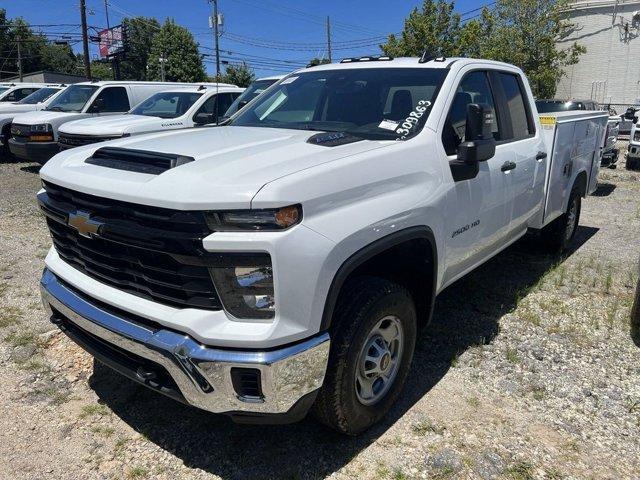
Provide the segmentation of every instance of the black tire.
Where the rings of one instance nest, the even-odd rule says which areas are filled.
[[[359,277],[345,285],[338,301],[332,322],[331,349],[325,380],[312,410],[315,417],[324,424],[344,434],[358,435],[379,421],[392,407],[401,393],[408,375],[414,351],[417,326],[417,317],[414,301],[408,290],[401,286],[384,279],[375,277]],[[398,319],[403,333],[403,347],[398,356],[395,378],[390,382],[387,390],[374,404],[366,405],[361,402],[356,391],[356,374],[358,370],[362,351],[370,339],[369,335],[380,321],[390,316]]]
[[[578,228],[581,209],[581,196],[578,188],[574,185],[569,198],[567,208],[563,214],[542,230],[542,238],[550,252],[556,254],[562,254],[569,248],[574,238]]]

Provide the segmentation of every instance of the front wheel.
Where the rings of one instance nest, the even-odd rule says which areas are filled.
[[[414,302],[409,292],[403,287],[387,280],[375,277],[361,277],[346,285],[337,304],[333,320],[332,346],[324,383],[313,409],[313,414],[322,422],[344,434],[357,435],[378,422],[390,409],[399,397],[407,377],[414,351],[417,326],[417,317]]]
[[[578,228],[581,210],[581,197],[578,188],[574,187],[570,195],[566,211],[563,214],[542,230],[542,237],[551,252],[556,254],[560,254],[566,251],[569,247],[574,238]]]

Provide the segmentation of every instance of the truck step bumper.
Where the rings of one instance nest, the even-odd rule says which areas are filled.
[[[135,316],[91,298],[67,284],[46,268],[41,279],[42,300],[52,322],[73,340],[103,363],[129,378],[170,397],[196,407],[212,412],[247,418],[274,417],[274,422],[280,423],[294,410],[296,420],[303,416],[323,382],[329,354],[330,341],[327,333],[279,349],[264,351],[243,351],[214,348],[201,344],[186,334],[165,329],[160,325]],[[305,411],[299,412],[301,406],[305,406]]]

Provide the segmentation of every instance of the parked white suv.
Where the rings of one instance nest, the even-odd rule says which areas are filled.
[[[202,85],[197,87],[174,89],[156,93],[136,106],[128,114],[83,119],[69,122],[61,126],[58,132],[58,142],[61,149],[72,148],[93,143],[152,132],[180,129],[217,123],[224,113],[244,89],[233,86],[222,86]]]
[[[171,88],[192,87],[193,84],[152,82],[110,81],[81,82],[70,86],[44,110],[22,114],[15,117],[12,124],[9,146],[12,154],[21,159],[43,163],[59,152],[58,137],[58,129],[64,123],[82,118],[126,113],[135,105],[157,92]]]
[[[238,421],[295,421],[312,409],[320,420],[343,433],[357,434],[381,419],[399,397],[409,372],[418,329],[428,324],[437,293],[535,228],[555,251],[567,249],[577,230],[582,197],[595,189],[608,114],[604,112],[563,112],[538,118],[529,85],[521,70],[509,64],[474,59],[367,58],[303,69],[290,75],[231,118],[228,126],[151,134],[62,152],[40,170],[44,188],[37,195],[53,239],[41,283],[43,300],[52,321],[77,343],[120,373],[168,396],[209,411],[228,414]]]

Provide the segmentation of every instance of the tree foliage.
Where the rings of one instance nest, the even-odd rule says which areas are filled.
[[[123,19],[123,25],[126,32],[127,50],[124,58],[120,63],[120,71],[122,79],[135,80],[148,80],[147,71],[147,66],[152,47],[154,36],[162,29],[159,23],[155,18],[139,17]]]
[[[207,79],[202,59],[198,51],[198,45],[189,31],[185,28],[176,24],[173,19],[168,19],[153,38],[148,65],[148,77],[152,80],[161,80],[161,65],[160,58],[166,58],[165,66],[165,81],[196,82],[201,82]]]
[[[229,83],[245,88],[249,86],[256,78],[255,74],[248,64],[244,62],[237,64],[231,64],[227,65],[225,74],[220,75],[219,79],[214,80],[223,83]]]
[[[315,58],[311,59],[308,65],[309,66],[315,66],[319,65],[326,64],[330,63],[329,59],[322,57],[324,58],[313,57]]]
[[[526,72],[535,95],[542,97],[553,97],[558,82],[567,66],[577,63],[579,56],[587,50],[575,42],[563,49],[558,46],[558,41],[567,37],[573,26],[562,14],[568,0],[498,0],[492,10],[484,8],[478,18],[472,19],[462,24],[459,15],[454,11],[455,3],[442,0],[424,0],[421,9],[414,9],[406,20],[401,36],[390,35],[387,42],[380,47],[384,53],[395,57],[421,55],[425,50],[446,56],[463,56],[492,59],[515,64]]]

